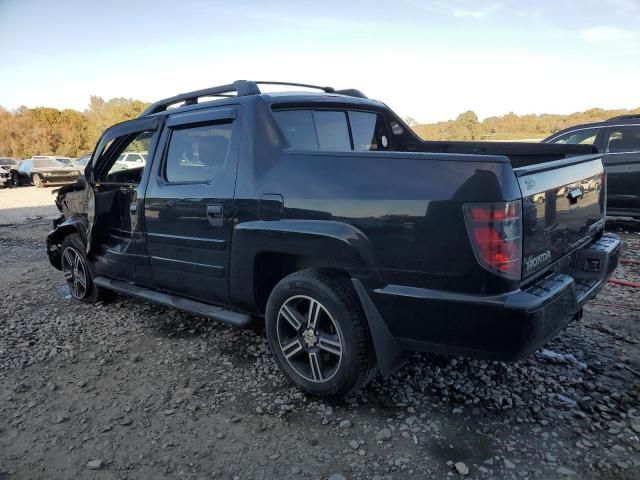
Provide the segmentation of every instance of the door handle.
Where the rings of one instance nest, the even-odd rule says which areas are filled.
[[[219,204],[215,204],[213,205],[207,205],[206,211],[208,222],[213,226],[223,226],[223,206]]]
[[[129,210],[130,210],[130,214],[135,215],[137,214],[137,203],[133,202],[135,203],[130,203]]]

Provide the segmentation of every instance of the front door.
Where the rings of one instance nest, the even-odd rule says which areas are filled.
[[[149,178],[144,204],[145,225],[150,263],[156,288],[216,304],[228,304],[228,269],[234,213],[233,199],[239,150],[238,106],[217,108],[177,114],[169,116],[160,141],[165,145],[160,161],[155,162]]]
[[[127,281],[135,281],[137,275],[148,269],[148,259],[143,237],[139,229],[138,216],[139,190],[144,189],[144,180],[148,170],[148,165],[142,164],[120,166],[117,161],[119,157],[133,152],[142,154],[153,153],[157,139],[159,122],[158,118],[142,118],[119,124],[107,130],[102,137],[86,171],[88,183],[91,187],[88,192],[91,196],[88,207],[90,226],[88,237],[90,244],[89,257],[95,267],[96,274]]]

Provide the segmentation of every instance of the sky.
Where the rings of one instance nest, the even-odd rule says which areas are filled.
[[[508,113],[569,113],[593,108],[640,108],[640,0],[483,0],[306,1],[126,0],[0,0],[0,105],[6,108],[45,106],[85,110],[90,96],[134,98],[150,102],[179,93],[244,79],[288,81],[360,89],[370,97],[385,102],[399,114],[425,123],[451,119],[469,109],[481,118]]]

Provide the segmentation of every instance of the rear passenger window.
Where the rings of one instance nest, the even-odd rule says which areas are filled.
[[[615,127],[610,131],[608,145],[608,151],[611,153],[615,153],[636,152],[640,151],[640,126],[625,126],[621,127]]]
[[[197,182],[202,183],[210,181],[222,171],[228,155],[232,132],[232,122],[194,127],[182,127],[173,129],[171,135],[165,161],[165,177],[168,182]]]
[[[371,112],[316,110],[282,110],[274,112],[274,116],[291,147],[306,150],[339,151],[360,151],[384,149],[388,147],[384,119],[381,115]]]

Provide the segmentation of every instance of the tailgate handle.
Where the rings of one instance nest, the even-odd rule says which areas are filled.
[[[577,203],[578,199],[583,196],[583,192],[580,188],[576,188],[568,192],[567,197],[569,199],[569,203],[573,205]]]

